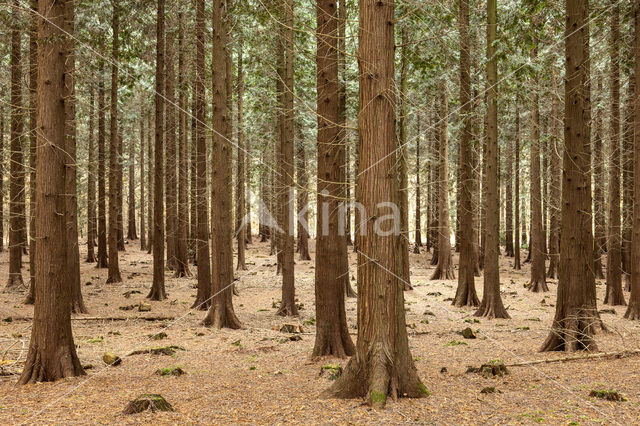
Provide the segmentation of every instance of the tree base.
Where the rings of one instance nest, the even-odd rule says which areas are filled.
[[[219,329],[225,328],[236,329],[243,329],[242,325],[233,311],[223,306],[222,309],[219,305],[213,304],[209,309],[207,314],[202,322],[202,325]]]
[[[574,315],[568,315],[562,320],[555,320],[548,336],[540,349],[540,352],[555,351],[563,351],[570,352],[587,350],[588,351],[597,351],[597,346],[592,337],[594,333],[593,326],[596,319],[593,317],[576,312]]]
[[[328,330],[324,333],[317,330],[312,357],[332,356],[338,358],[344,358],[355,354],[355,346],[345,325],[344,325],[342,330]]]
[[[123,281],[119,270],[115,271],[110,270],[106,282],[106,284],[111,284],[120,283]]]
[[[455,280],[455,274],[452,263],[449,258],[449,261],[443,262],[438,262],[437,266],[435,270],[430,279],[433,280]],[[444,262],[447,265],[443,265]]]
[[[462,307],[466,306],[473,307],[478,307],[480,304],[474,285],[469,283],[465,283],[465,284],[461,286],[459,285],[454,298],[452,305],[456,307]]]
[[[192,273],[190,271],[187,263],[185,263],[179,262],[179,267],[177,268],[176,269],[174,273],[173,278],[187,278],[192,277]]]
[[[625,320],[626,319],[633,320],[640,320],[640,303],[635,302],[631,300],[624,315]]]
[[[21,273],[10,273],[6,287],[6,289],[13,290],[21,289],[26,287],[23,280]]]
[[[149,293],[146,297],[151,300],[156,301],[161,301],[167,299],[167,295],[163,285],[162,288],[157,288],[160,286],[152,285],[152,287]]]
[[[549,290],[548,286],[545,280],[536,280],[530,282],[527,287],[528,290],[535,293],[540,292],[548,292]]]
[[[89,313],[88,309],[86,307],[82,298],[80,298],[80,299],[72,301],[71,308],[71,312],[75,314],[85,314]]]
[[[605,300],[604,298],[604,303],[612,306],[625,306],[627,305],[623,294],[621,285],[617,287],[613,286],[607,286],[606,291]]]
[[[85,260],[86,263],[94,263],[98,260],[97,259],[95,255],[96,254],[90,253],[87,256],[87,258]]]
[[[74,348],[64,347],[60,347],[54,350],[55,355],[52,360],[50,354],[44,353],[38,348],[30,348],[28,356],[18,384],[26,384],[40,382],[51,382],[69,377],[74,377],[86,375],[75,352]],[[51,348],[50,351],[55,348]]]
[[[297,307],[294,302],[286,303],[283,300],[280,305],[280,307],[277,312],[277,315],[282,316],[297,316],[299,315]]]

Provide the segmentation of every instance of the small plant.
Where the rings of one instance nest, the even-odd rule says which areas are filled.
[[[467,345],[467,343],[461,341],[453,340],[449,342],[444,346],[452,346]]]

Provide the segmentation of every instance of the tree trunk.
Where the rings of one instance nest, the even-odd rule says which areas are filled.
[[[95,160],[94,131],[94,111],[95,99],[94,86],[91,85],[89,91],[90,104],[89,107],[89,124],[88,147],[87,182],[88,187],[87,192],[87,255],[86,262],[92,263],[96,262],[95,249],[97,228],[96,213],[96,190],[95,173],[96,175]]]
[[[190,226],[188,250],[191,259],[194,265],[197,266],[197,257],[196,250],[198,242],[198,235],[197,214],[198,206],[197,177],[198,173],[197,168],[197,146],[198,136],[197,129],[198,125],[197,106],[198,108],[196,91],[197,87],[197,76],[196,71],[197,63],[197,59],[194,53],[191,98],[191,130],[190,153],[190,193],[189,208]]]
[[[487,82],[488,86],[487,99],[487,108],[486,171],[486,225],[484,260],[484,285],[483,298],[480,306],[474,315],[490,318],[510,318],[503,305],[500,293],[500,283],[498,259],[499,255],[499,205],[498,182],[498,140],[497,75],[497,62],[495,44],[496,44],[497,10],[496,0],[487,0],[487,14],[488,18],[487,29]]]
[[[37,88],[38,66],[38,54],[37,39],[38,35],[37,22],[37,0],[31,0],[30,5],[32,12],[30,19],[29,36],[29,95],[30,99],[29,120],[29,165],[30,169],[29,200],[29,272],[30,280],[28,293],[25,299],[25,304],[33,304],[35,299],[35,238],[36,234],[35,225],[36,169],[36,161],[37,139],[36,131],[37,127]],[[4,222],[3,220],[2,209],[0,209],[0,251],[2,251],[3,239],[3,234],[2,230]],[[96,240],[91,240],[92,248]],[[0,198],[0,203],[4,202],[4,198]],[[94,227],[95,225],[95,209],[94,211]],[[94,204],[95,202],[95,187],[94,189]],[[2,179],[2,174],[0,174],[0,179]],[[95,236],[95,227],[93,236]],[[0,192],[2,188],[0,185]]]
[[[633,195],[633,181],[634,177],[633,160],[633,113],[634,103],[635,81],[634,77],[630,73],[627,88],[627,95],[623,123],[622,146],[622,182],[623,192],[622,213],[623,219],[621,251],[622,249],[622,270],[626,289],[630,292],[631,254]]]
[[[631,264],[631,293],[629,297],[629,303],[624,317],[631,320],[640,320],[640,196],[637,196],[640,192],[640,97],[636,96],[634,104],[634,115],[635,119],[633,124],[634,138],[634,192],[636,195],[633,201],[633,220]],[[637,5],[633,10],[633,14],[635,30],[635,38],[633,47],[634,61],[634,68],[635,86],[636,90],[640,90],[640,9]]]
[[[337,39],[338,21],[336,6],[334,0],[320,0],[316,6],[317,29],[317,114],[318,122],[317,145],[317,186],[318,202],[315,277],[316,333],[312,356],[332,356],[343,358],[354,354],[355,348],[349,334],[345,309],[345,273],[347,283],[349,279],[348,266],[345,272],[343,259],[347,257],[347,246],[344,237],[344,221],[342,201],[344,194],[345,173],[343,167],[345,160],[345,146],[339,143],[339,93]]]
[[[97,268],[107,268],[108,264],[107,255],[107,238],[106,195],[106,159],[105,132],[106,112],[105,103],[104,60],[99,60],[98,85],[98,218],[98,228],[97,237],[98,241],[97,262]],[[100,52],[104,51],[103,41],[101,43]]]
[[[22,266],[23,242],[23,216],[25,212],[23,201],[23,195],[25,188],[23,158],[23,142],[24,120],[22,88],[22,53],[21,44],[22,36],[18,6],[17,2],[12,13],[13,24],[11,28],[10,75],[10,96],[11,112],[10,135],[10,169],[9,184],[10,188],[9,211],[9,275],[7,289],[16,289],[24,287],[21,271]]]
[[[154,177],[153,204],[153,239],[152,243],[153,261],[153,277],[152,286],[147,297],[153,300],[163,300],[167,298],[164,273],[165,263],[164,253],[165,249],[164,232],[164,187],[163,183],[164,173],[164,112],[165,96],[164,92],[165,86],[164,78],[165,74],[165,59],[164,55],[165,47],[165,0],[158,0],[157,5],[156,28],[156,42],[155,105]]]
[[[415,206],[415,233],[414,240],[415,238],[414,254],[420,254],[420,249],[423,245],[422,241],[421,222],[422,215],[421,214],[421,199],[422,195],[421,190],[421,181],[420,176],[422,172],[421,167],[421,151],[420,153],[421,146],[420,144],[422,136],[420,124],[421,117],[419,111],[416,116],[417,129],[416,130],[416,154],[415,173],[416,177]]]
[[[478,306],[479,302],[475,288],[474,278],[476,255],[475,257],[473,222],[473,208],[472,204],[473,182],[472,146],[473,142],[472,125],[472,108],[470,71],[469,0],[459,0],[459,14],[458,27],[461,41],[460,54],[460,81],[459,92],[461,109],[462,125],[459,149],[459,179],[460,203],[458,207],[460,211],[460,247],[458,285],[452,304],[457,307],[468,306]]]
[[[147,181],[148,185],[148,201],[147,212],[148,234],[147,253],[152,254],[153,240],[155,231],[154,224],[154,208],[155,204],[154,197],[155,176],[154,167],[154,163],[155,159],[154,154],[154,144],[151,137],[152,133],[153,133],[155,137],[155,130],[152,132],[152,126],[151,112],[148,116],[147,149],[148,157],[148,177]]]
[[[558,278],[559,253],[560,235],[560,209],[562,169],[561,158],[560,154],[562,147],[560,140],[561,136],[562,122],[560,117],[559,104],[559,96],[558,92],[556,71],[554,67],[552,74],[552,108],[550,120],[552,120],[551,129],[551,148],[550,152],[551,162],[550,170],[551,178],[550,183],[551,187],[550,192],[550,214],[549,253],[550,261],[547,276],[554,279]]]
[[[243,127],[243,103],[244,87],[242,39],[238,39],[237,68],[237,146],[237,168],[236,191],[237,196],[236,201],[236,235],[238,256],[237,259],[237,270],[246,270],[245,252],[246,250],[246,222],[248,218],[246,216],[246,191],[245,181],[246,175],[245,168],[246,166]]]
[[[297,212],[303,212],[302,219],[297,221],[297,234],[298,238],[297,249],[301,260],[311,260],[308,244],[309,237],[308,228],[308,179],[306,157],[306,152],[304,140],[297,141],[296,166],[296,179],[299,190],[297,194]]]
[[[123,174],[124,146],[124,142],[122,134],[122,130],[120,127],[117,140],[117,159],[116,163],[117,171],[117,205],[117,247],[118,251],[125,251],[124,230],[124,223],[123,214],[124,208],[123,204],[124,200],[123,194],[124,186]]]
[[[588,111],[589,86],[586,81],[588,77],[589,57],[588,39],[589,31],[585,21],[589,18],[588,0],[566,0],[565,61],[564,143],[561,224],[563,235],[560,241],[560,255],[559,276],[556,311],[551,330],[540,351],[558,351],[597,350],[593,337],[594,325],[597,320],[590,302],[589,287],[595,288],[595,280],[592,267],[593,263],[593,245],[591,213],[591,197],[590,166]]]
[[[403,285],[398,278],[403,266],[398,260],[398,241],[399,228],[396,222],[394,232],[389,235],[374,232],[374,220],[368,219],[358,242],[358,265],[358,333],[356,353],[349,361],[343,373],[328,390],[329,395],[345,398],[365,397],[368,403],[380,408],[385,405],[387,396],[422,397],[429,393],[418,377],[409,348],[405,319]],[[393,202],[397,193],[397,180],[393,173],[398,156],[395,152],[394,133],[394,93],[389,90],[394,80],[394,2],[379,3],[373,0],[360,0],[359,74],[360,78],[359,148],[358,199],[371,217],[388,213],[388,208],[378,206],[380,202]]]
[[[196,0],[196,23],[195,34],[196,38],[195,77],[194,95],[196,104],[195,110],[196,122],[196,200],[197,230],[196,241],[197,279],[197,294],[192,309],[208,310],[211,305],[211,263],[209,248],[209,236],[207,190],[207,149],[205,119],[206,121],[205,90],[205,12],[204,0]]]
[[[5,134],[5,117],[4,108],[0,105],[0,252],[4,252],[4,187],[5,159],[4,132]]]
[[[344,207],[346,215],[346,222],[345,235],[347,246],[353,246],[351,224],[351,187],[350,164],[350,156],[349,143],[346,124],[346,111],[347,97],[346,82],[347,78],[346,69],[346,22],[348,18],[348,14],[346,4],[346,0],[338,0],[338,6],[337,51],[338,57],[338,100],[339,104],[338,109],[338,137],[339,143],[345,146],[345,181],[346,195],[345,199],[346,203]],[[356,295],[350,285],[350,280],[346,279],[347,297],[355,297]],[[348,269],[348,254],[345,262]]]
[[[610,128],[609,155],[611,159],[609,167],[609,220],[607,254],[607,268],[605,304],[616,305],[626,305],[622,289],[621,248],[620,176],[621,172],[620,131],[620,88],[619,41],[620,37],[619,24],[619,5],[615,0],[611,0],[612,6],[611,12],[610,69]]]
[[[515,166],[514,187],[515,196],[514,197],[514,216],[515,222],[514,227],[515,231],[514,246],[514,270],[521,270],[521,243],[522,239],[521,234],[521,228],[520,219],[521,215],[520,210],[520,125],[519,98],[516,96],[515,126],[514,145],[514,162]]]
[[[108,230],[108,274],[107,283],[115,283],[122,282],[119,268],[118,251],[118,182],[119,178],[118,167],[118,151],[119,141],[117,115],[118,101],[118,72],[119,38],[119,0],[114,0],[113,5],[112,28],[113,39],[112,44],[111,87],[110,126],[109,178],[109,201]]]
[[[438,184],[439,186],[438,193],[438,261],[437,266],[430,280],[447,279],[445,280],[455,279],[454,268],[451,257],[451,234],[449,213],[448,162],[448,103],[445,80],[441,80],[439,84],[439,92],[440,101],[438,109],[439,134],[438,141],[438,151],[439,165]]]
[[[34,317],[29,349],[19,383],[23,384],[41,381],[53,381],[67,377],[85,375],[84,371],[77,356],[72,334],[70,313],[71,291],[66,261],[67,245],[78,245],[68,239],[66,214],[58,214],[66,210],[65,161],[65,76],[69,40],[65,37],[66,19],[73,21],[71,2],[40,0],[38,12],[44,19],[38,20],[38,104],[37,161],[36,184],[37,188],[36,213],[38,234],[41,238],[36,238],[36,275]]]
[[[129,175],[128,180],[128,215],[127,239],[131,241],[137,239],[136,219],[135,190],[136,185],[135,180],[135,145],[134,138],[130,138],[128,143],[129,147],[128,160],[128,171]]]
[[[174,31],[175,19],[168,18],[168,27],[165,37],[165,76],[166,80],[165,105],[166,122],[165,133],[166,142],[165,149],[165,196],[166,210],[165,214],[166,246],[166,266],[171,270],[177,270],[176,250],[177,226],[177,190],[176,167],[177,160],[176,149],[176,109],[175,86],[175,35]]]
[[[601,97],[603,92],[602,76],[598,77],[596,105],[598,105],[595,114],[595,126],[593,142],[593,168],[594,190],[594,270],[596,279],[604,279],[605,277],[603,270],[602,260],[602,256],[606,249],[607,238],[605,188],[606,178],[604,170],[604,159],[602,131],[602,111],[600,103],[597,99]]]
[[[145,200],[145,130],[144,126],[146,113],[143,106],[141,109],[140,126],[140,200],[140,250],[144,252],[147,248],[147,240],[145,218],[145,207],[146,209]],[[151,128],[147,128],[147,132],[150,132]]]
[[[514,257],[514,240],[513,217],[513,158],[512,153],[513,147],[511,143],[506,143],[505,176],[504,178],[505,182],[505,255],[508,257]]]
[[[535,292],[544,292],[549,291],[546,281],[545,272],[545,235],[543,223],[541,180],[540,149],[541,142],[540,135],[539,98],[538,90],[539,80],[536,71],[531,80],[531,128],[530,163],[530,199],[531,221],[531,244],[530,248],[531,258],[531,272],[528,290]],[[538,47],[537,35],[534,33],[534,47],[531,53],[531,59],[535,63],[538,57],[537,51]],[[537,17],[533,20],[537,23]],[[532,26],[538,26],[533,22]]]
[[[232,301],[234,277],[233,270],[232,235],[233,224],[232,217],[232,149],[230,138],[231,113],[227,99],[228,83],[227,61],[231,60],[227,46],[227,37],[229,13],[225,9],[223,0],[214,0],[212,13],[213,41],[212,57],[213,61],[213,130],[211,195],[212,241],[213,252],[211,256],[212,271],[211,306],[203,322],[207,327],[241,329],[241,325],[235,314]]]

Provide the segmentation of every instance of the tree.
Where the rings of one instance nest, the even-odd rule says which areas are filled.
[[[173,18],[174,14],[171,10],[168,16],[168,28],[165,35],[165,124],[164,132],[165,142],[165,202],[166,210],[165,214],[166,246],[166,264],[168,268],[175,271],[177,267],[177,261],[175,256],[177,233],[177,184],[176,165],[177,161],[176,148],[176,110],[175,87],[175,29],[176,19]],[[171,9],[171,1],[168,8]]]
[[[98,185],[98,214],[97,237],[98,241],[97,264],[97,268],[107,268],[108,264],[107,251],[106,196],[106,164],[105,129],[106,114],[105,101],[104,62],[101,58],[99,61],[98,82]],[[104,51],[101,41],[100,51]]]
[[[557,279],[558,273],[560,234],[560,209],[562,168],[561,159],[561,145],[560,143],[562,124],[560,117],[556,70],[554,68],[552,74],[552,90],[551,94],[552,98],[551,125],[551,149],[550,155],[551,159],[550,166],[551,181],[550,198],[550,213],[549,254],[550,260],[547,277]]]
[[[615,0],[611,0],[611,13],[610,66],[610,126],[609,153],[611,160],[609,167],[609,220],[607,254],[607,268],[605,304],[618,305],[626,305],[622,289],[621,248],[621,227],[620,194],[621,155],[620,150],[620,88],[619,41],[620,37],[619,24],[619,5]]]
[[[454,269],[451,257],[451,234],[449,213],[448,162],[448,104],[445,79],[439,82],[439,94],[438,117],[439,128],[438,133],[438,155],[439,161],[438,172],[439,170],[438,181],[439,186],[438,193],[438,263],[430,280],[447,279],[455,279]]]
[[[514,245],[514,270],[521,270],[521,237],[520,214],[520,115],[518,103],[519,99],[516,96],[515,121],[515,125],[514,146],[513,150],[515,170],[514,183],[514,221],[515,219],[514,228],[515,232]]]
[[[311,260],[308,244],[309,236],[308,230],[303,223],[308,223],[308,179],[306,159],[306,148],[303,140],[297,141],[296,164],[296,175],[297,185],[299,189],[297,193],[297,212],[304,211],[302,215],[302,220],[297,221],[297,233],[298,237],[297,248],[301,260]]]
[[[23,249],[22,222],[21,218],[25,214],[23,199],[23,194],[25,189],[23,160],[23,136],[24,122],[23,118],[22,75],[21,26],[19,12],[20,5],[16,3],[12,13],[13,23],[11,29],[10,76],[10,101],[11,105],[10,130],[10,175],[9,184],[10,188],[9,209],[9,275],[7,289],[16,289],[24,286],[21,270]]]
[[[132,240],[137,240],[136,218],[135,209],[136,211],[135,192],[136,183],[135,176],[135,139],[131,138],[128,143],[129,147],[128,160],[128,192],[127,233],[127,239]]]
[[[594,121],[595,125],[593,141],[593,169],[594,191],[594,271],[596,280],[605,278],[602,263],[602,255],[606,250],[607,229],[606,224],[606,219],[605,186],[606,178],[603,167],[604,161],[602,130],[602,110],[599,100],[603,91],[602,77],[598,76],[595,117]]]
[[[421,181],[420,176],[422,172],[421,163],[421,141],[422,137],[420,124],[420,114],[418,111],[416,118],[416,157],[415,170],[416,180],[415,203],[415,235],[414,240],[415,238],[414,254],[420,254],[420,249],[423,245],[422,241],[421,220],[422,217],[421,212],[421,200],[422,196],[421,189]]]
[[[153,256],[153,277],[152,286],[147,297],[152,300],[166,300],[164,269],[165,265],[164,253],[165,249],[164,238],[164,187],[163,183],[164,173],[164,135],[163,131],[165,98],[164,93],[165,85],[164,78],[165,72],[164,68],[165,32],[165,5],[164,0],[157,0],[156,34],[155,106],[154,177],[153,204],[153,242],[151,240]]]
[[[245,155],[244,136],[242,126],[244,126],[243,119],[243,105],[244,87],[242,39],[239,39],[238,45],[237,62],[237,127],[237,168],[236,191],[237,196],[236,201],[236,230],[238,255],[237,260],[237,270],[246,270],[245,252],[246,248],[247,232],[245,224],[246,206],[247,207],[245,189],[246,191],[245,180],[246,176],[245,167]]]
[[[87,255],[86,262],[95,263],[97,259],[95,254],[95,250],[97,229],[96,206],[96,186],[95,177],[97,171],[95,165],[95,150],[94,133],[95,113],[94,109],[95,103],[95,95],[94,86],[91,85],[89,91],[90,104],[89,107],[89,124],[88,147],[87,182],[88,187],[87,192]]]
[[[145,126],[144,126],[146,114],[144,107],[141,108],[140,127],[140,250],[144,252],[147,248],[147,239],[145,221],[145,210],[146,206],[145,201]],[[151,129],[147,127],[147,132],[151,132]]]
[[[499,205],[498,182],[498,170],[497,87],[497,59],[495,55],[496,49],[497,7],[496,0],[488,0],[487,5],[487,82],[488,86],[487,95],[487,109],[486,168],[486,195],[485,199],[486,241],[484,252],[484,285],[483,298],[479,308],[474,315],[491,318],[510,318],[503,305],[500,293],[500,282],[498,262],[499,248]]]
[[[38,19],[38,115],[37,171],[36,217],[39,236],[36,240],[35,300],[33,324],[29,349],[19,383],[23,384],[41,381],[53,381],[66,377],[79,376],[85,374],[77,356],[72,334],[70,313],[71,285],[67,278],[67,244],[76,245],[67,239],[66,191],[65,128],[66,118],[65,97],[65,77],[70,68],[64,64],[67,59],[69,39],[65,31],[66,21],[73,21],[73,3],[69,1],[39,0],[38,12],[44,19]]]
[[[37,137],[36,133],[37,119],[37,63],[38,59],[37,44],[37,10],[37,0],[30,1],[31,13],[29,29],[29,97],[30,101],[29,116],[29,165],[30,169],[29,190],[29,270],[30,281],[28,294],[25,299],[25,304],[33,304],[35,297],[35,238],[36,234],[35,225],[35,206],[36,190],[35,186],[36,176],[36,163]],[[0,223],[4,223],[2,216],[0,211]],[[4,237],[0,231],[0,240]],[[0,241],[0,250],[2,246],[2,241]],[[4,201],[0,198],[0,203]]]
[[[211,256],[212,272],[211,305],[203,322],[207,327],[241,329],[241,324],[235,314],[232,301],[234,276],[233,271],[231,200],[232,202],[231,162],[230,125],[231,113],[227,100],[227,61],[231,60],[227,47],[228,13],[225,9],[223,0],[214,0],[212,24],[213,32],[213,50],[212,54],[213,64],[213,131],[211,199],[216,201],[211,203],[212,231],[212,247],[216,247]]]
[[[593,245],[591,211],[590,154],[588,130],[588,101],[590,88],[588,84],[589,52],[588,43],[589,29],[586,24],[589,17],[588,0],[566,0],[565,54],[564,141],[562,193],[561,224],[563,236],[560,240],[560,254],[559,275],[556,310],[551,330],[540,351],[562,351],[597,350],[593,337],[596,320],[589,293],[592,286],[595,290],[595,278],[593,270]]]
[[[461,116],[463,121],[459,149],[460,158],[459,163],[460,193],[460,247],[458,285],[452,304],[457,307],[466,306],[479,306],[479,301],[475,289],[474,276],[476,259],[474,243],[473,218],[473,175],[472,152],[473,147],[472,122],[473,118],[471,114],[472,106],[471,91],[470,68],[469,9],[469,0],[459,0],[459,14],[458,27],[460,34],[461,45],[460,50],[460,84],[459,89]]]
[[[629,304],[625,313],[624,317],[631,320],[640,320],[640,197],[635,196],[633,203],[633,218],[631,256],[631,293],[629,299]],[[640,98],[636,95],[634,105],[634,121],[633,125],[634,139],[634,194],[640,194],[640,151]],[[635,86],[636,90],[640,90],[640,7],[636,4],[632,11],[635,30],[635,34],[633,47],[634,55],[634,70]]]
[[[109,201],[108,230],[108,274],[107,283],[115,283],[122,282],[119,268],[118,251],[118,203],[119,199],[118,194],[119,178],[118,165],[119,141],[117,112],[118,108],[118,74],[119,40],[119,0],[113,0],[112,30],[113,36],[112,46],[111,84],[110,115],[110,140],[109,163]]]
[[[545,270],[545,260],[546,256],[545,243],[545,235],[543,224],[540,158],[540,131],[539,98],[538,88],[539,82],[537,72],[533,71],[531,82],[531,132],[530,155],[530,198],[531,220],[531,243],[530,247],[531,265],[531,275],[528,290],[535,292],[545,292],[549,290],[546,283]],[[538,45],[537,34],[533,33],[534,46],[531,52],[532,61],[536,63],[538,56]]]
[[[345,161],[345,146],[339,143],[338,114],[339,105],[338,80],[338,63],[337,40],[338,20],[336,4],[333,0],[322,0],[317,3],[316,11],[317,29],[317,114],[318,122],[317,145],[317,187],[318,201],[315,278],[316,334],[312,356],[322,356],[329,355],[343,358],[354,354],[355,349],[348,330],[345,308],[345,273],[343,259],[347,254],[347,246],[341,231],[344,225],[339,223],[343,220],[340,204],[344,194],[345,176],[343,165]],[[349,276],[347,268],[346,278],[348,282]]]
[[[394,231],[388,235],[374,232],[374,220],[366,220],[358,238],[358,333],[356,353],[349,361],[343,373],[328,390],[328,394],[344,398],[363,397],[375,407],[384,407],[387,396],[423,397],[429,393],[418,377],[409,348],[405,321],[403,284],[398,278],[403,267],[397,262],[399,229],[395,223]],[[394,2],[379,3],[373,0],[361,0],[359,14],[360,29],[359,48],[359,84],[360,97],[359,130],[358,201],[362,203],[368,215],[379,216],[388,212],[388,203],[395,199],[397,192],[397,180],[393,172],[398,159],[394,139],[395,101],[393,91],[389,91],[394,79]]]

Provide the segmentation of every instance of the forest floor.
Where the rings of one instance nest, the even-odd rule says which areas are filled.
[[[504,303],[513,319],[473,319],[473,309],[451,307],[457,281],[429,280],[434,267],[429,265],[430,254],[411,255],[411,280],[415,289],[405,293],[410,347],[420,376],[432,396],[424,399],[389,401],[385,410],[373,410],[360,400],[319,399],[319,393],[331,384],[330,374],[319,375],[324,365],[347,362],[340,359],[310,359],[314,338],[314,262],[296,260],[296,293],[302,308],[299,318],[283,318],[276,315],[276,303],[280,298],[280,280],[267,242],[250,244],[247,255],[248,271],[237,271],[239,296],[234,297],[235,310],[246,329],[218,331],[200,325],[205,312],[189,310],[195,296],[195,278],[173,279],[167,271],[168,300],[151,303],[151,312],[119,309],[143,302],[151,284],[152,260],[134,241],[120,257],[123,284],[106,285],[107,270],[83,262],[81,266],[83,293],[90,314],[74,315],[73,332],[81,363],[92,366],[86,376],[50,383],[16,386],[17,375],[0,377],[0,424],[35,423],[75,424],[242,423],[448,423],[639,424],[640,401],[640,356],[603,360],[587,360],[511,367],[507,376],[492,378],[465,372],[468,366],[478,366],[495,358],[510,363],[560,357],[565,353],[538,353],[553,318],[557,282],[549,279],[550,293],[530,293],[524,286],[528,281],[529,264],[520,271],[512,271],[512,260],[501,256],[501,276]],[[23,305],[24,293],[0,292],[0,364],[7,371],[20,372],[28,346],[33,307]],[[640,323],[623,320],[624,307],[599,306],[613,311],[601,315],[610,332],[596,335],[599,350],[608,351],[640,348]],[[177,411],[131,415],[121,414],[127,403],[142,393],[160,393]],[[145,354],[125,356],[133,350],[169,345],[183,346],[172,356]],[[590,390],[611,389],[620,392],[628,401],[612,402],[589,397]],[[187,374],[177,377],[155,375],[156,369],[179,365]],[[302,325],[301,340],[289,340],[290,334],[279,331],[283,324]],[[101,358],[106,351],[122,356],[122,365],[107,368]],[[7,281],[8,254],[0,253],[0,286]],[[355,327],[356,299],[347,299],[347,313],[350,327]],[[468,326],[476,331],[477,339],[466,339],[458,333]],[[84,317],[120,317],[128,320],[79,320]],[[165,316],[176,318],[149,322],[140,317]],[[164,331],[168,337],[153,341],[148,336]],[[598,301],[603,301],[604,282],[598,282]],[[355,276],[355,255],[351,253],[351,274]],[[497,393],[480,393],[485,387],[494,387]],[[481,297],[482,277],[475,282]],[[82,244],[81,259],[85,256],[86,246]]]

